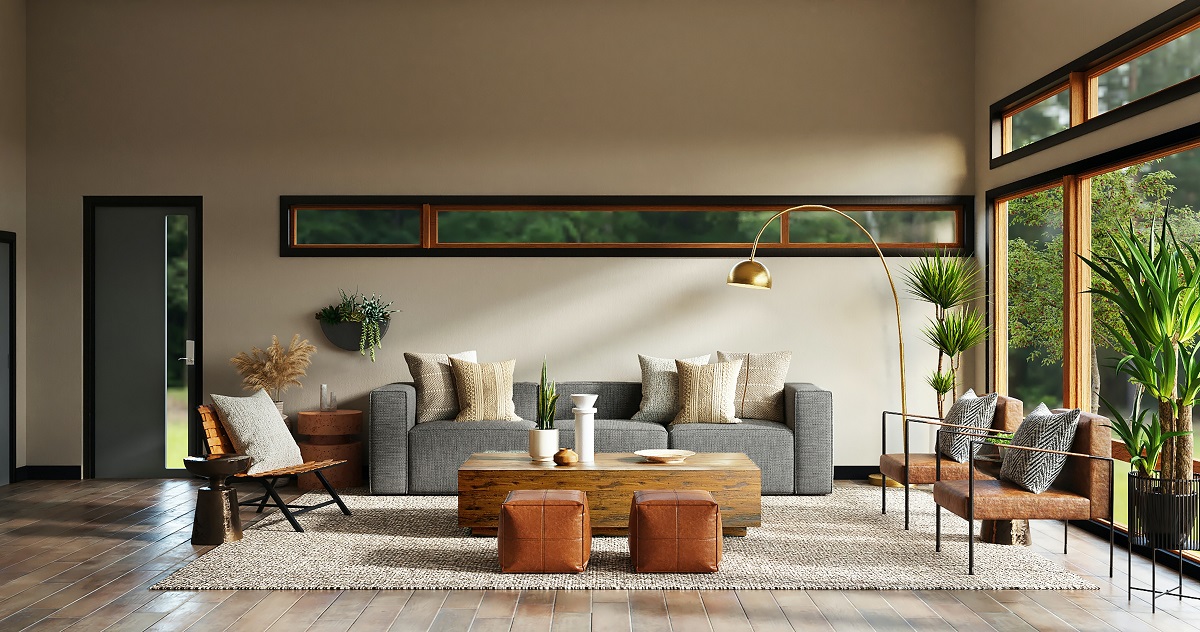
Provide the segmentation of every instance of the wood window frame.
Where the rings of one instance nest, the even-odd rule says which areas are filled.
[[[1200,92],[1200,76],[1190,78],[1105,112],[1098,113],[1097,85],[1100,75],[1200,28],[1200,0],[1184,1],[991,105],[989,112],[992,127],[990,168],[995,168],[1169,103]],[[1015,149],[1011,148],[1011,116],[1059,93],[1063,88],[1070,91],[1070,126],[1064,130]]]
[[[955,237],[953,242],[880,242],[881,250],[890,255],[923,255],[939,249],[971,255],[974,244],[974,198],[970,196],[840,196],[818,197],[725,196],[280,196],[280,256],[596,256],[725,256],[745,254],[751,242],[701,243],[442,243],[438,239],[438,215],[460,211],[538,211],[584,210],[607,211],[634,210],[641,211],[754,212],[775,211],[802,204],[822,204],[846,211],[926,211],[955,213]],[[421,210],[420,244],[297,244],[297,210],[320,208],[400,208]],[[875,254],[870,243],[792,243],[788,232],[790,214],[782,218],[780,243],[761,243],[759,247],[777,256],[850,256]]]

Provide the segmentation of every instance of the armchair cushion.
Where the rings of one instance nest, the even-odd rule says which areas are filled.
[[[1011,445],[1067,452],[1071,450],[1081,412],[1077,409],[1052,414],[1044,403],[1040,405],[1027,416],[1013,436]],[[1067,459],[1066,455],[1008,449],[1003,451],[1001,477],[1033,493],[1041,493],[1049,489],[1062,471]]]
[[[265,390],[260,390],[250,397],[211,396],[219,418],[237,452],[251,457],[252,463],[247,473],[254,474],[304,463],[298,445],[286,426],[270,396]]]
[[[1086,497],[1073,492],[1054,488],[1038,494],[1032,493],[1010,482],[1001,480],[981,480],[976,477],[974,519],[981,520],[1042,519],[1047,520],[1088,520],[1091,515],[1091,501]],[[968,518],[969,480],[943,481],[934,484],[934,499],[937,504],[963,518]]]
[[[997,393],[992,393],[979,398],[971,388],[955,402],[947,413],[944,422],[950,424],[985,429],[992,427],[996,412]],[[938,449],[945,458],[961,463],[968,461],[970,455],[971,441],[978,440],[978,437],[958,432],[954,432],[955,428],[948,428],[938,436]]]

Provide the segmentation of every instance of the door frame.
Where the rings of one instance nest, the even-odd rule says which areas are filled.
[[[196,356],[202,357],[202,331],[203,319],[202,286],[202,236],[203,196],[84,196],[84,269],[83,372],[84,376],[83,409],[84,434],[83,479],[96,478],[95,429],[95,377],[94,372],[95,350],[95,236],[97,207],[191,207],[195,209],[195,230],[189,230],[188,247],[195,263],[188,271],[195,283],[189,283],[189,308],[192,313]],[[190,373],[189,404],[189,454],[198,454],[200,439],[197,407],[202,401],[202,371],[194,368]]]
[[[17,236],[15,232],[7,231],[0,231],[0,243],[9,244],[9,312],[8,316],[10,325],[9,340],[10,355],[8,359],[9,377],[8,385],[9,393],[9,455],[9,483],[17,482],[16,448],[17,440],[17,279]]]

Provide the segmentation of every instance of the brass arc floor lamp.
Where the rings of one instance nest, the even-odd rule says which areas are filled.
[[[905,360],[903,334],[900,307],[897,290],[891,273],[884,256],[873,235],[855,219],[843,211],[823,205],[807,204],[788,208],[778,212],[765,222],[755,238],[749,258],[734,265],[728,274],[727,283],[732,286],[760,289],[771,289],[772,285],[771,275],[765,265],[755,259],[756,251],[760,240],[767,227],[774,221],[791,212],[833,212],[850,221],[862,231],[870,241],[882,265],[890,287],[895,310],[899,355],[901,410],[903,440],[907,446],[908,438]]]

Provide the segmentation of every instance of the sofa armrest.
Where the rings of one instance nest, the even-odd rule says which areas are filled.
[[[406,494],[408,490],[408,433],[415,425],[416,390],[411,384],[395,383],[372,390],[369,395],[369,476],[370,494]]]
[[[833,493],[833,394],[810,383],[787,383],[784,387],[785,421],[794,434],[795,448],[795,495],[821,495]]]

